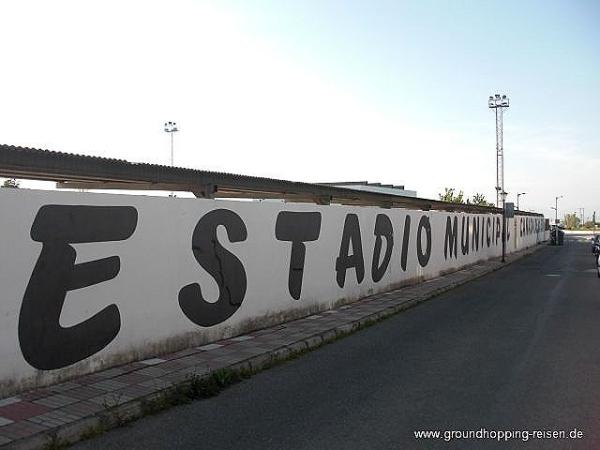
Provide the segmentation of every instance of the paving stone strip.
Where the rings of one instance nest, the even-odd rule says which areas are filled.
[[[503,267],[499,259],[492,259],[422,283],[363,298],[353,303],[269,328],[208,344],[82,376],[56,385],[32,390],[0,400],[0,447],[22,450],[44,448],[54,439],[75,442],[94,429],[108,429],[143,415],[142,404],[155,398],[162,392],[188,380],[190,376],[204,376],[223,368],[245,368],[259,370],[298,351],[314,348],[373,322],[384,318]],[[538,245],[507,256],[507,264],[533,252],[542,246]]]

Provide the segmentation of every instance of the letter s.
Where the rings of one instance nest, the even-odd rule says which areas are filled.
[[[208,327],[221,323],[233,315],[241,305],[245,296],[247,285],[246,272],[240,260],[220,244],[217,239],[217,228],[220,224],[225,227],[230,242],[240,242],[247,239],[247,229],[241,218],[232,211],[224,209],[218,209],[209,212],[198,221],[192,236],[192,247],[194,256],[198,263],[214,278],[219,288],[219,297],[215,303],[208,302],[204,299],[200,285],[196,282],[183,287],[179,293],[179,304],[183,312],[190,320],[198,325]]]

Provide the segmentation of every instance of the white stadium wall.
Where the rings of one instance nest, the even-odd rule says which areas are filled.
[[[321,310],[405,284],[433,277],[501,254],[500,216],[369,207],[268,202],[227,201],[10,189],[0,189],[0,396],[43,385],[115,365],[221,339]],[[507,253],[544,241],[544,218],[530,216],[509,219]]]

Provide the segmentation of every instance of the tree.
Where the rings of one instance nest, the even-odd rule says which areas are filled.
[[[19,188],[20,182],[15,179],[7,179],[3,182],[2,187],[5,188]]]
[[[570,229],[574,229],[578,227],[580,222],[580,220],[577,216],[576,214],[565,214],[564,218],[564,222],[565,228]]]
[[[445,190],[444,194],[438,194],[440,200],[445,202],[456,203],[464,203],[464,196],[463,191],[459,191],[459,192],[456,196],[455,193],[455,189],[453,188],[444,188]]]
[[[476,193],[472,198],[470,202],[472,204],[482,206],[495,206],[495,205],[487,201],[485,196],[484,194]]]

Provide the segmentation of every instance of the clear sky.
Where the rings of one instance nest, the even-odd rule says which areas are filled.
[[[469,196],[478,191],[495,200],[495,128],[493,112],[487,108],[487,97],[495,92],[508,94],[512,104],[505,116],[506,189],[514,202],[516,192],[528,192],[521,199],[523,209],[533,209],[553,217],[554,196],[564,195],[559,204],[560,214],[584,208],[588,216],[595,210],[600,214],[600,2],[592,0],[550,1],[327,1],[254,1],[250,0],[196,1],[24,1],[0,4],[0,34],[2,66],[0,73],[0,139],[2,143],[166,164],[169,160],[169,141],[161,126],[166,121],[176,121],[182,129],[175,138],[175,163],[182,166],[313,182],[361,180],[405,185],[422,196],[436,198],[445,186],[461,189]]]

